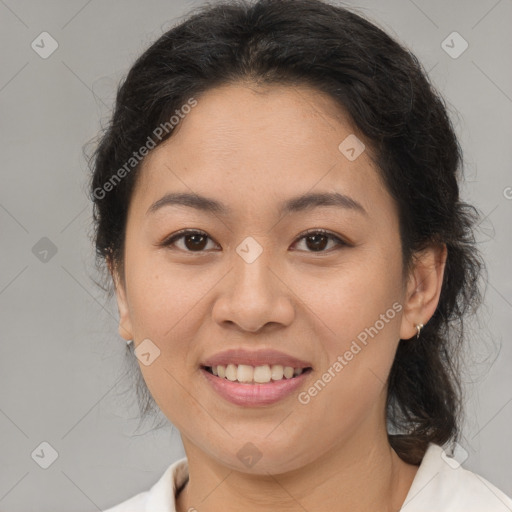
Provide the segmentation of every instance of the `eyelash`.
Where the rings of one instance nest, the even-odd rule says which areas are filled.
[[[323,235],[336,242],[338,250],[339,249],[344,246],[349,247],[352,245],[341,239],[333,233],[321,228],[319,229],[311,229],[299,235],[295,243],[309,236],[318,234]],[[159,244],[158,245],[162,247],[170,247],[172,244],[188,235],[202,235],[207,237],[212,240],[208,235],[208,234],[200,230],[184,229],[172,235]],[[305,251],[313,254],[330,253],[332,249],[328,250],[316,251]],[[186,249],[182,249],[184,252],[202,254],[205,250],[197,251],[191,251]]]

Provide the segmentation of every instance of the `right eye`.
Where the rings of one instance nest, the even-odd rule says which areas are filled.
[[[196,230],[186,229],[178,232],[172,235],[166,239],[159,245],[165,247],[170,247],[176,244],[177,241],[183,240],[185,246],[178,249],[188,252],[201,252],[203,251],[209,237],[205,232]]]

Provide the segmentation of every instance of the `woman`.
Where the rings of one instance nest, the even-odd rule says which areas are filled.
[[[462,341],[463,319],[482,300],[479,285],[484,266],[475,248],[472,228],[478,217],[474,208],[459,199],[461,150],[444,105],[415,57],[373,24],[345,9],[317,0],[263,0],[254,3],[230,2],[204,7],[161,37],[136,61],[118,92],[113,118],[95,153],[90,190],[94,205],[98,263],[106,262],[115,290],[120,315],[119,332],[136,358],[152,401],[179,430],[187,457],[172,464],[154,487],[112,508],[108,512],[315,510],[332,511],[512,511],[512,500],[485,479],[460,467],[461,457],[449,457],[450,448],[460,453],[461,398],[457,375],[457,349]]]

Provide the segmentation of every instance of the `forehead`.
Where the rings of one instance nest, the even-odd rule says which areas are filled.
[[[275,85],[258,86],[250,84],[228,84],[207,91],[197,98],[197,105],[183,119],[168,142],[177,149],[183,144],[197,144],[197,149],[205,152],[222,154],[226,151],[231,158],[238,156],[229,152],[235,148],[245,150],[244,156],[252,149],[256,152],[264,148],[269,150],[276,149],[286,154],[286,149],[301,145],[315,146],[318,151],[332,151],[331,140],[324,139],[327,131],[337,139],[341,132],[354,133],[355,128],[341,106],[324,93],[307,86]]]
[[[358,200],[366,209],[370,209],[372,194],[382,196],[382,183],[374,165],[368,143],[359,157],[351,161],[339,150],[340,143],[355,135],[361,142],[365,139],[355,128],[342,108],[329,96],[312,88],[282,85],[261,87],[240,84],[222,86],[208,91],[197,98],[197,104],[181,121],[170,138],[149,153],[142,164],[138,195],[143,196],[146,206],[167,191],[180,190],[209,196],[224,197],[228,203],[240,199],[242,205],[247,205],[247,199],[277,197],[282,190],[284,197],[293,196],[315,189],[330,190],[358,196]]]

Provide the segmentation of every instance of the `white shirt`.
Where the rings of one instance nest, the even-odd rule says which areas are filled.
[[[454,458],[451,465],[442,457],[443,449],[438,445],[430,444],[420,465],[403,505],[400,510],[404,512],[512,512],[512,499],[482,477],[456,464]],[[176,491],[180,489],[188,479],[188,458],[183,458],[170,465],[159,480],[147,491],[142,492],[104,512],[176,512]]]

